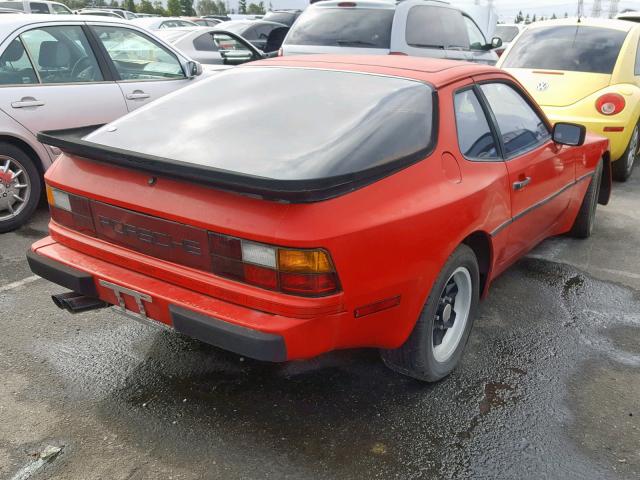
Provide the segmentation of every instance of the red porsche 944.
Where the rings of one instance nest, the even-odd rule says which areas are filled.
[[[583,126],[551,123],[514,78],[496,68],[450,61],[396,56],[374,57],[314,56],[271,59],[228,70],[98,129],[43,132],[39,139],[64,151],[45,176],[51,212],[50,236],[35,243],[27,257],[34,273],[72,290],[53,297],[58,306],[74,312],[114,305],[129,316],[170,328],[216,346],[256,359],[275,362],[312,357],[337,348],[378,347],[387,366],[421,380],[435,381],[450,373],[461,358],[481,298],[494,278],[544,238],[565,233],[584,238],[591,234],[597,203],[607,204],[612,184],[607,139],[587,135]]]

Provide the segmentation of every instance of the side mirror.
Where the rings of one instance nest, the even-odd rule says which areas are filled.
[[[202,74],[203,73],[203,69],[201,64],[197,62],[193,61],[188,61],[186,65],[187,74],[188,78],[193,78]]]
[[[502,47],[503,43],[502,39],[499,37],[493,37],[491,41],[491,48],[494,49]]]
[[[553,128],[553,141],[558,144],[572,146],[580,146],[584,144],[586,136],[586,127],[582,125],[567,123],[556,123]]]
[[[229,50],[225,51],[221,51],[220,53],[223,60],[224,64],[229,65],[238,65],[252,61],[256,59],[256,55],[252,52],[248,50]]]

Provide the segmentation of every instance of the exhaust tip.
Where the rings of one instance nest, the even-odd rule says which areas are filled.
[[[58,308],[66,310],[71,313],[76,313],[98,309],[108,307],[109,304],[97,298],[90,297],[74,292],[68,292],[62,294],[52,295],[52,301]]]
[[[75,292],[64,292],[66,293],[52,295],[51,298],[53,302],[58,308],[63,309],[68,309],[68,300],[82,295]]]

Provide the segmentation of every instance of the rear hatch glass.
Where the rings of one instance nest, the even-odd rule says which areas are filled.
[[[25,10],[23,2],[4,2],[0,1],[0,8],[5,8],[23,11]]]
[[[518,27],[513,26],[497,25],[495,32],[495,36],[499,37],[505,43],[510,42],[518,35],[519,31]]]
[[[138,156],[149,156],[158,165],[165,163],[204,170],[213,176],[218,172],[229,172],[244,177],[283,181],[310,181],[337,177],[336,184],[349,182],[346,177],[373,169],[396,169],[423,158],[432,145],[433,115],[433,89],[422,82],[386,76],[305,68],[239,67],[224,72],[160,100],[88,135],[84,140],[100,146],[131,152]]]
[[[538,28],[532,28],[525,31],[510,51],[502,66],[508,68],[540,69],[605,74],[611,74],[615,65],[622,45],[628,32],[607,28],[575,25],[577,26],[558,26]]]
[[[295,22],[288,35],[285,42],[286,45],[325,46],[389,49],[394,9],[340,8],[310,8]]]

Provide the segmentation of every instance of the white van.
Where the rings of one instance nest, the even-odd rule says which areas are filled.
[[[60,14],[67,15],[73,13],[67,6],[59,2],[45,1],[17,0],[0,0],[0,8],[5,8],[14,9],[25,13],[42,14]]]

